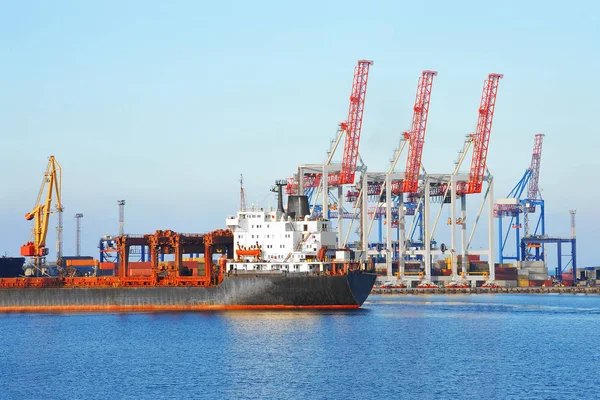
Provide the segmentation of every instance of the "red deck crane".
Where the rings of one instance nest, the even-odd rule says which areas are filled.
[[[428,116],[433,78],[438,72],[426,70],[422,72],[422,76],[419,79],[416,96],[411,130],[404,134],[408,136],[409,144],[409,148],[405,173],[402,190],[405,193],[412,193],[417,192],[419,175],[421,164],[424,141]]]
[[[466,194],[481,193],[483,180],[486,168],[486,163],[490,136],[495,108],[496,98],[499,80],[503,78],[503,74],[491,73],[488,78],[484,83],[483,91],[479,111],[478,123],[475,134],[473,136],[473,151],[470,172],[469,181],[457,183],[457,194],[461,195]]]

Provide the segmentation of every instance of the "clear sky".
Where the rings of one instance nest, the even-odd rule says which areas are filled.
[[[487,166],[496,178],[496,197],[505,196],[522,175],[530,160],[534,133],[546,133],[540,182],[547,205],[547,232],[553,235],[569,235],[569,208],[577,209],[580,266],[600,264],[595,249],[600,218],[596,210],[600,195],[597,181],[600,164],[597,120],[600,64],[600,6],[594,1],[417,2],[335,1],[270,2],[232,1],[97,1],[0,1],[0,137],[2,180],[0,199],[0,251],[16,256],[32,227],[22,216],[33,207],[49,154],[54,154],[62,165],[65,214],[65,254],[75,253],[75,212],[83,213],[83,253],[96,256],[99,236],[118,232],[117,199],[126,199],[126,232],[141,233],[162,229],[201,232],[223,227],[225,216],[237,211],[240,173],[245,175],[248,202],[275,204],[268,190],[275,179],[288,178],[298,164],[322,162],[338,122],[346,118],[353,68],[358,58],[375,60],[371,69],[360,151],[370,170],[386,170],[394,147],[410,123],[417,79],[423,68],[439,71],[434,83],[423,163],[429,172],[450,172],[465,134],[474,130],[483,82],[489,72],[502,73]],[[47,242],[53,253],[55,236],[52,231]]]

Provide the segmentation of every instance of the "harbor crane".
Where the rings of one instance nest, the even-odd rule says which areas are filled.
[[[339,124],[338,135],[336,140],[328,156],[326,165],[330,164],[338,144],[344,134],[344,150],[342,160],[341,171],[329,173],[327,182],[329,187],[337,186],[354,183],[357,162],[359,157],[358,152],[362,127],[364,108],[369,70],[374,61],[366,60],[359,60],[354,70],[354,74],[347,120]],[[299,187],[303,189],[318,187],[321,183],[321,174],[314,174],[307,174],[299,175],[297,180],[289,179],[286,189],[286,193],[291,194],[296,193]],[[299,185],[301,179],[302,185]]]
[[[419,175],[421,167],[422,156],[426,130],[430,102],[433,77],[437,75],[437,72],[427,70],[422,72],[422,75],[419,80],[415,102],[413,109],[414,110],[411,131],[404,134],[408,136],[409,142],[409,147],[404,179],[402,189],[402,193],[412,193],[417,192],[418,188]]]
[[[353,184],[354,180],[358,154],[364,109],[369,69],[373,62],[368,60],[360,60],[355,68],[347,122],[340,127],[346,132],[343,157],[342,162],[342,168],[339,174],[338,182],[333,181],[333,185],[340,184]]]
[[[39,193],[34,208],[25,215],[25,219],[29,221],[33,220],[34,224],[30,240],[25,245],[21,246],[21,255],[25,257],[30,257],[34,268],[39,272],[42,266],[45,262],[45,258],[48,254],[48,249],[46,246],[46,240],[48,229],[50,215],[53,211],[51,207],[54,193],[55,197],[55,212],[62,213],[63,209],[61,198],[62,174],[62,169],[60,165],[56,160],[54,156],[50,156]]]
[[[461,195],[468,194],[481,193],[483,180],[485,174],[488,150],[491,131],[494,113],[499,80],[503,78],[503,74],[490,73],[487,80],[485,81],[480,105],[478,121],[476,131],[473,136],[473,150],[469,178],[469,182],[459,182],[457,185],[457,194]]]
[[[545,134],[537,133],[535,137],[531,161],[530,165],[521,178],[505,199],[498,199],[494,205],[494,217],[498,218],[499,238],[499,255],[498,262],[503,264],[505,260],[521,260],[522,256],[520,253],[521,229],[524,229],[524,237],[533,236],[545,236],[545,206],[539,188],[539,182],[543,139]],[[514,255],[507,254],[507,242],[512,231],[514,233],[516,252]],[[538,220],[533,231],[529,231],[529,222],[532,214],[536,212],[536,206],[540,206],[540,211]],[[508,225],[504,228],[503,221],[503,217],[511,217]],[[522,225],[520,216],[523,212],[524,216],[524,226]],[[522,200],[522,196],[525,191],[527,192],[527,198]],[[544,251],[536,248],[536,252]]]
[[[390,195],[399,197],[398,205],[393,207],[389,213],[378,208],[376,213],[370,212],[371,219],[367,235],[369,234],[375,217],[379,217],[380,225],[380,243],[381,241],[381,216],[387,215],[392,227],[399,227],[399,220],[398,208],[407,206],[404,202],[403,194],[407,193],[414,198],[419,189],[419,178],[422,162],[422,157],[432,90],[433,78],[437,75],[437,71],[424,70],[419,77],[413,110],[411,129],[403,133],[398,147],[395,151],[388,171],[384,176],[391,176],[394,172],[396,166],[404,147],[408,142],[408,153],[405,171],[401,178],[390,179]],[[385,181],[368,181],[367,188],[367,196],[377,195],[376,202],[385,196]],[[404,214],[414,215],[415,210],[419,205],[415,202],[411,202],[402,214],[402,219]],[[360,191],[349,192],[349,200],[357,201]],[[391,232],[387,235],[392,237]],[[382,175],[376,173],[373,175]]]

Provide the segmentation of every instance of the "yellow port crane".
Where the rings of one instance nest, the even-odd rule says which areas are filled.
[[[55,206],[56,212],[62,212],[63,210],[61,199],[62,171],[60,164],[57,162],[54,156],[50,156],[47,167],[37,199],[37,201],[32,211],[24,215],[27,221],[34,220],[34,226],[32,231],[31,240],[21,247],[21,255],[27,257],[32,257],[34,267],[39,271],[48,252],[48,248],[46,248],[46,240],[48,229],[50,214],[52,213],[51,206],[54,192],[56,197]],[[45,191],[45,201],[42,203]],[[59,227],[59,241],[60,239],[60,225]]]

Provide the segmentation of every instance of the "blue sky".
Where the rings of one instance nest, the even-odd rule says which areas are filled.
[[[83,253],[95,255],[98,237],[118,231],[116,199],[126,198],[126,232],[141,233],[163,228],[196,233],[224,226],[224,218],[237,210],[239,173],[245,176],[249,202],[266,203],[272,181],[289,176],[300,163],[321,162],[338,122],[346,118],[353,67],[358,59],[372,59],[360,152],[371,170],[384,170],[401,133],[410,123],[417,78],[423,69],[436,69],[423,163],[430,172],[449,172],[466,133],[473,131],[483,82],[489,72],[503,72],[487,164],[496,178],[496,197],[505,196],[528,166],[535,132],[546,133],[540,182],[547,205],[547,232],[561,236],[569,233],[569,208],[577,208],[580,266],[600,264],[594,251],[599,222],[596,209],[600,191],[595,183],[600,165],[597,121],[600,26],[600,8],[595,2],[573,1],[566,3],[508,1],[501,4],[476,2],[295,2],[206,2],[188,1],[16,2],[0,1],[0,140],[3,189],[0,193],[0,251],[16,255],[32,226],[21,217],[32,208],[49,154],[54,154],[64,168],[65,254],[75,252],[75,224],[72,213],[83,212]],[[53,231],[47,245],[54,249]]]

